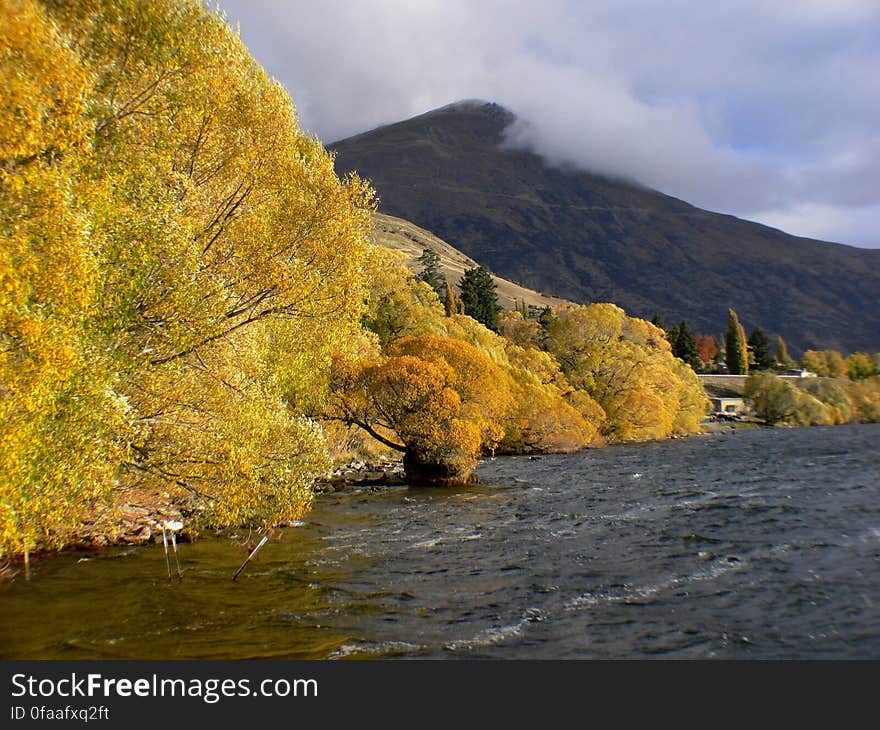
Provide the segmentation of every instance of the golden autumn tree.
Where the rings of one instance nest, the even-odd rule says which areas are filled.
[[[372,204],[372,190],[355,176],[341,182],[320,142],[300,132],[291,101],[281,86],[267,77],[224,21],[195,0],[75,0],[63,3],[15,0],[2,5],[2,106],[2,224],[7,242],[2,254],[3,415],[2,550],[21,551],[38,542],[60,541],[90,503],[118,483],[185,490],[197,496],[213,524],[263,523],[301,514],[311,500],[310,482],[327,464],[319,426],[301,414],[324,397],[332,352],[347,350],[361,319],[365,294],[362,283]]]
[[[334,366],[331,417],[359,426],[382,443],[404,453],[404,468],[411,483],[452,484],[466,482],[482,449],[494,449],[504,436],[504,422],[512,405],[509,383],[504,372],[476,347],[460,340],[430,336],[403,338],[392,343],[385,349],[386,357],[378,361],[338,359]]]
[[[444,309],[435,291],[428,283],[413,276],[404,263],[407,254],[380,246],[372,246],[368,254],[368,259],[365,269],[367,273],[367,306],[363,316],[363,325],[378,336],[380,344],[384,345],[400,337],[432,334],[437,335],[445,334]]]
[[[94,74],[81,60],[69,39],[38,3],[20,0],[0,4],[0,226],[4,243],[0,250],[0,525],[0,554],[12,552],[26,556],[38,544],[57,545],[75,524],[83,508],[113,487],[119,465],[124,458],[130,407],[115,389],[118,379],[108,364],[106,344],[92,325],[93,314],[102,304],[101,244],[92,235],[90,209],[105,202],[109,193],[103,183],[81,184],[81,165],[90,155],[91,127],[87,115],[95,84]]]
[[[835,409],[829,407],[814,395],[771,373],[765,372],[755,372],[747,379],[744,391],[745,396],[750,399],[755,414],[761,419],[772,425],[808,426],[813,425],[832,425],[836,419]]]
[[[480,448],[480,432],[476,425],[461,418],[461,397],[452,387],[455,377],[451,367],[443,361],[426,361],[413,356],[390,357],[382,362],[336,360],[333,370],[333,393],[330,416],[361,428],[382,444],[403,453],[407,477],[413,484],[426,483],[449,484],[466,482],[476,462]]]
[[[607,418],[605,427],[608,435],[619,440],[661,438],[676,432],[690,432],[696,430],[708,404],[698,380],[689,368],[673,357],[663,331],[645,320],[628,317],[622,309],[612,304],[563,307],[548,325],[547,348],[559,361],[566,376],[575,389],[584,391],[601,406]]]
[[[877,365],[872,357],[866,353],[862,352],[854,352],[847,357],[845,361],[847,374],[851,380],[857,380],[867,378],[878,374]]]
[[[584,391],[576,391],[566,379],[559,364],[551,354],[531,346],[523,347],[507,337],[496,334],[472,318],[458,315],[448,320],[447,329],[450,336],[469,342],[487,354],[507,375],[514,404],[504,424],[505,435],[499,447],[504,451],[516,453],[562,451],[571,451],[605,442],[599,434],[605,422],[605,411]],[[502,324],[522,316],[518,313],[506,313],[502,316]]]

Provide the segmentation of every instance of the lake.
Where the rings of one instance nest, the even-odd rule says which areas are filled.
[[[234,584],[230,578],[247,554],[245,535],[205,538],[179,547],[184,579],[168,581],[162,545],[65,553],[34,565],[32,580],[0,583],[0,657],[5,658],[649,658],[880,658],[880,424],[820,428],[756,430],[542,457],[500,457],[480,464],[481,485],[449,490],[396,488],[322,495],[303,525],[279,531]]]

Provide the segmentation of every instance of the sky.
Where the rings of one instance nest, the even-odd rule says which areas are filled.
[[[699,206],[765,223],[797,235],[880,249],[880,0],[538,0],[220,0],[221,8],[258,61],[290,91],[303,126],[327,143],[463,99],[477,98],[497,102],[514,112],[520,120],[509,132],[510,143],[537,151],[549,161],[628,178]]]

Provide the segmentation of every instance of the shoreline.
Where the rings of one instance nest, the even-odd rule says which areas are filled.
[[[30,553],[31,560],[40,560],[64,553],[101,549],[106,547],[137,546],[162,543],[162,522],[176,520],[183,521],[185,526],[177,535],[178,542],[189,542],[196,538],[186,528],[187,519],[196,512],[184,499],[176,498],[169,493],[155,490],[130,488],[120,490],[114,497],[114,503],[92,519],[88,520],[72,534],[71,540],[59,549],[37,548]],[[339,465],[323,478],[316,480],[314,487],[315,497],[319,499],[323,495],[354,491],[369,492],[382,492],[394,487],[406,486],[402,460],[388,457],[370,461],[358,459]],[[754,422],[711,422],[704,424],[699,432],[649,441],[608,443],[605,447],[643,443],[655,443],[685,438],[692,438],[734,433],[742,430],[772,427]],[[0,581],[14,577],[18,572],[19,560],[0,562]],[[524,457],[537,459],[557,452],[537,454],[497,454],[496,456]]]

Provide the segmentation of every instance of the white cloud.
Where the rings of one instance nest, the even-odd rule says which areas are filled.
[[[800,236],[822,240],[844,240],[854,245],[873,248],[880,248],[880,231],[877,226],[880,216],[880,204],[855,208],[849,208],[819,203],[801,203],[783,209],[758,212],[756,217],[768,225]]]

